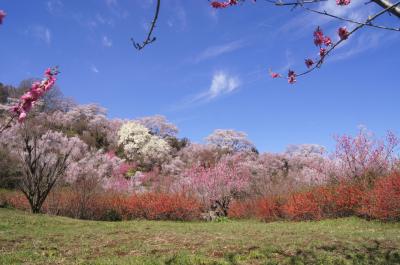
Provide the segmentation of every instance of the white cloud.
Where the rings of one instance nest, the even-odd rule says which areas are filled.
[[[240,82],[238,78],[230,76],[223,72],[219,72],[214,75],[212,80],[211,85],[207,93],[206,94],[206,98],[211,99],[215,98],[222,95],[231,93],[239,87]]]
[[[220,71],[215,73],[212,77],[211,83],[208,89],[198,94],[189,96],[184,99],[179,103],[170,107],[170,111],[175,111],[187,108],[196,106],[202,104],[215,100],[219,97],[230,94],[238,90],[241,85],[240,79],[236,76],[230,75],[223,71]]]
[[[98,74],[99,72],[98,68],[94,65],[91,65],[90,70],[94,73]]]
[[[212,58],[217,57],[223,54],[235,51],[243,47],[246,44],[241,40],[237,41],[235,41],[221,45],[217,46],[213,46],[208,48],[199,54],[194,60],[195,64],[196,63]]]
[[[113,45],[112,40],[107,37],[108,36],[103,36],[102,41],[102,45],[106,47],[111,47]]]
[[[37,25],[38,26],[33,26],[29,28],[26,32],[27,34],[32,36],[37,40],[41,42],[43,42],[49,45],[51,42],[51,36],[52,36],[51,32],[48,28],[43,26]]]
[[[214,74],[212,78],[210,86],[207,90],[200,93],[191,97],[184,101],[184,103],[180,105],[177,109],[195,105],[208,102],[222,96],[232,93],[238,89],[241,83],[240,79],[236,76],[230,75],[223,71],[219,71]]]

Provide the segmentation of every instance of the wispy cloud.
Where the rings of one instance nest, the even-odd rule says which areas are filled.
[[[50,43],[51,45],[52,36],[51,31],[46,27],[38,25],[34,26],[31,26],[26,32],[26,34],[31,36],[37,40],[38,41],[43,42],[49,45]]]
[[[298,38],[312,34],[312,30],[317,26],[328,28],[334,25],[336,28],[337,24],[330,22],[339,21],[335,18],[329,17],[324,15],[316,14],[310,12],[306,10],[302,10],[296,15],[281,26],[278,30],[278,32],[290,33],[292,37]],[[320,11],[325,11],[330,14],[341,17],[348,18],[361,21],[366,20],[371,13],[374,9],[369,5],[364,5],[365,1],[361,0],[352,0],[350,5],[343,7],[337,5],[335,1],[325,1],[321,2],[318,6],[310,7]]]
[[[111,7],[116,6],[118,5],[118,1],[116,0],[105,0],[105,1],[107,5],[107,6]]]
[[[245,42],[241,40],[237,40],[239,41],[235,41],[220,45],[216,46],[213,46],[206,49],[198,55],[192,60],[196,63],[209,59],[214,58],[226,53],[232,52],[241,48],[245,46]]]
[[[46,3],[46,7],[49,13],[51,14],[55,14],[60,12],[63,6],[63,2],[60,0],[48,0]]]
[[[218,98],[225,95],[231,94],[239,88],[241,84],[239,77],[231,75],[223,71],[219,71],[212,75],[211,83],[208,89],[195,95],[189,97],[185,99],[182,103],[172,108],[176,110],[209,102]]]
[[[106,4],[108,8],[114,15],[115,16],[120,19],[125,19],[129,16],[129,12],[125,9],[121,7],[118,1],[119,0],[105,0],[105,4]]]
[[[377,32],[378,31],[372,31],[367,34],[362,34],[355,38],[357,36],[352,36],[353,38],[348,40],[348,41],[339,46],[337,50],[336,49],[336,54],[332,56],[331,61],[337,61],[344,60],[375,48],[384,43],[388,43],[390,40],[395,38],[394,34],[387,34],[381,31]],[[344,46],[347,49],[343,49]]]
[[[238,77],[232,76],[229,75],[221,71],[213,75],[212,81],[210,87],[206,92],[199,95],[198,98],[201,99],[211,100],[223,95],[228,94],[232,92],[238,88],[240,84],[240,81]]]
[[[107,36],[103,36],[102,41],[102,45],[105,47],[112,47],[113,44],[111,38],[110,40]]]
[[[90,67],[90,69],[93,73],[98,74],[99,72],[98,68],[96,66],[92,64]]]
[[[167,24],[168,26],[177,30],[185,30],[187,26],[187,15],[185,10],[182,5],[175,5],[172,10],[172,14],[167,21]]]

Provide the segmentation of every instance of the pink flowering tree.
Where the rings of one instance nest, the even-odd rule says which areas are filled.
[[[214,166],[209,168],[205,168],[201,166],[195,166],[183,173],[179,185],[185,190],[192,192],[202,200],[204,204],[214,211],[220,216],[227,216],[230,203],[234,197],[236,198],[246,192],[249,186],[249,181],[251,176],[249,171],[240,166],[239,156],[232,159],[223,159]]]
[[[73,159],[67,168],[64,179],[64,185],[68,185],[74,192],[74,203],[73,214],[76,218],[87,219],[91,216],[90,208],[90,204],[97,196],[105,191],[112,190],[120,192],[125,192],[129,190],[130,182],[118,173],[123,161],[117,157],[106,153],[101,150],[93,150],[86,145],[84,145],[79,157]]]
[[[342,179],[353,180],[369,184],[378,177],[388,174],[393,168],[398,160],[396,153],[399,144],[399,140],[397,136],[390,132],[388,132],[385,139],[378,139],[370,132],[363,128],[361,128],[358,134],[355,136],[344,135],[336,137],[336,149],[333,155],[337,173],[337,177],[340,181]]]
[[[319,3],[334,0],[268,0],[264,1],[248,0],[221,0],[217,1],[210,1],[211,8],[222,9],[238,7],[246,2],[251,2],[255,4],[266,3],[272,4],[278,7],[288,7],[302,9],[317,15],[327,16],[336,20],[340,23],[337,28],[336,36],[333,38],[324,34],[322,29],[319,27],[313,32],[313,41],[318,50],[318,56],[314,58],[312,57],[306,57],[304,61],[306,69],[300,72],[288,69],[286,76],[282,74],[269,69],[269,73],[272,78],[286,78],[289,84],[294,84],[299,76],[303,76],[321,67],[333,50],[348,39],[355,33],[365,27],[369,27],[382,30],[394,31],[400,32],[400,27],[396,26],[381,25],[376,23],[376,20],[384,14],[390,14],[400,19],[400,0],[394,3],[389,0],[376,0],[366,1],[365,4],[374,3],[382,9],[379,12],[359,20],[339,16],[320,9]],[[161,0],[157,0],[156,7],[153,19],[151,23],[150,29],[145,40],[141,43],[137,43],[132,38],[132,43],[137,50],[141,50],[146,46],[154,42],[156,39],[153,34],[156,25],[160,10]],[[338,9],[346,8],[352,4],[352,0],[335,0]]]
[[[30,121],[23,124],[18,124],[5,132],[0,139],[0,144],[6,147],[8,151],[16,156],[23,172],[17,182],[18,187],[28,200],[33,213],[39,213],[48,195],[55,185],[65,176],[68,166],[75,158],[81,154],[83,142],[76,137],[68,137],[61,133],[43,129],[43,127],[35,125],[35,121]]]

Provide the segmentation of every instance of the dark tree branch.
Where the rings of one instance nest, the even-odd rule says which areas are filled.
[[[307,4],[312,4],[320,2],[326,1],[328,0],[303,0],[305,1],[299,0],[291,2],[284,2],[281,0],[265,0],[278,6],[293,6],[293,8]],[[400,7],[389,8],[394,5],[388,0],[371,0],[367,2],[367,4],[373,2],[385,9],[390,8],[388,11],[391,14],[396,16],[400,19]]]
[[[152,20],[150,29],[146,38],[141,44],[134,41],[134,40],[132,37],[131,40],[133,45],[137,50],[141,50],[142,49],[149,44],[154,43],[152,42],[156,41],[156,37],[152,36],[154,29],[155,29],[159,14],[160,10],[161,0],[157,0],[157,3],[153,20]]]
[[[357,21],[346,18],[341,17],[331,14],[324,10],[325,11],[320,11],[312,9],[302,6],[302,8],[306,9],[306,10],[311,12],[316,13],[338,19],[344,21],[359,25],[362,25],[376,28],[394,31],[400,31],[400,26],[399,28],[395,28],[377,25],[370,23],[370,22],[368,23]]]
[[[14,120],[16,117],[16,115],[12,115],[9,119],[8,122],[5,123],[4,126],[0,127],[0,134],[4,132],[7,128],[9,128],[11,124]]]
[[[281,0],[265,0],[268,2],[273,4],[277,6],[294,6],[294,7],[317,3],[324,2],[329,1],[327,0],[306,0],[304,1],[300,0],[292,2],[284,2]]]

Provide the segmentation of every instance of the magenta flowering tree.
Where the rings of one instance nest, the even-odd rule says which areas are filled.
[[[181,187],[192,192],[202,200],[204,204],[221,216],[226,216],[228,212],[231,199],[239,197],[248,189],[251,175],[249,171],[245,167],[241,167],[240,162],[240,155],[223,159],[214,166],[212,167],[206,168],[202,166],[195,166],[183,173],[183,176],[180,180]]]

